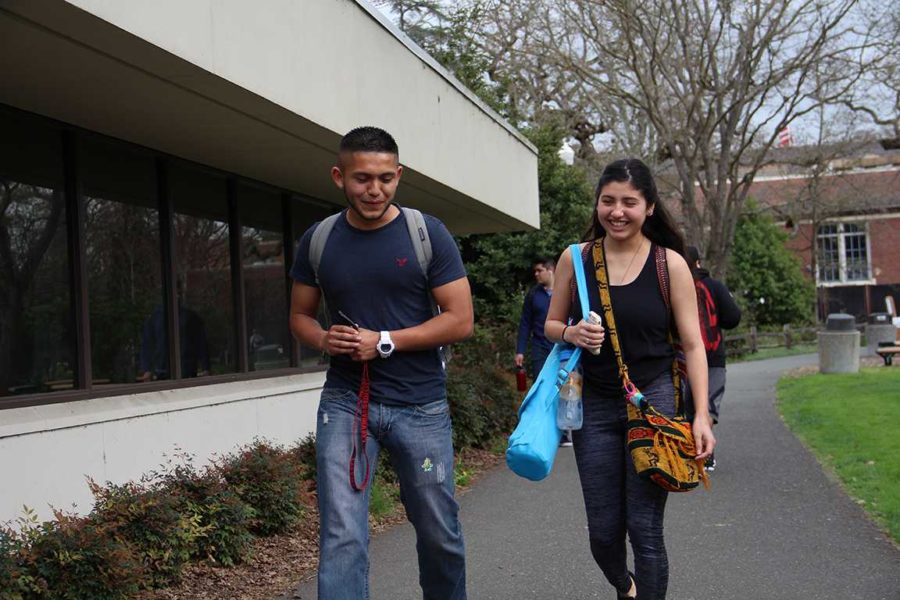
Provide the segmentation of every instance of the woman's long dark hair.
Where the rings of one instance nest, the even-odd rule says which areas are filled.
[[[643,195],[649,207],[655,207],[652,215],[646,218],[641,230],[646,237],[658,245],[674,250],[684,257],[685,251],[685,242],[680,230],[660,200],[653,176],[648,166],[637,158],[627,158],[615,161],[607,165],[599,178],[595,192],[595,207],[592,214],[591,221],[582,241],[591,241],[605,236],[606,232],[599,220],[596,208],[596,203],[603,188],[610,182],[628,182]]]

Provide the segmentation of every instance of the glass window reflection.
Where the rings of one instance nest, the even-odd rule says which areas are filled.
[[[0,254],[0,396],[72,389],[75,383],[74,331],[72,327],[66,210],[63,192],[62,146],[60,129],[36,119],[6,112],[0,108]]]
[[[79,146],[79,164],[81,169],[82,197],[85,208],[85,244],[90,315],[93,386],[170,377],[166,368],[154,369],[142,351],[142,343],[153,343],[143,331],[149,316],[161,307],[163,297],[155,166],[152,156],[130,151],[125,145],[86,136]]]
[[[248,362],[250,370],[256,371],[290,367],[290,337],[288,325],[288,309],[281,211],[281,199],[279,194],[248,185],[240,185],[238,189],[239,210],[242,224],[242,264],[248,343]]]
[[[212,374],[231,373],[237,371],[237,361],[234,325],[226,182],[224,178],[196,169],[176,164],[170,168],[170,190],[174,211],[175,277],[179,308],[181,361],[182,377],[188,378]],[[154,318],[154,328],[159,320]]]

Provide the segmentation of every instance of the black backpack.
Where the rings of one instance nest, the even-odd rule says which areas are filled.
[[[716,350],[720,347],[722,340],[722,335],[718,324],[717,309],[711,293],[709,289],[701,280],[697,279],[695,285],[698,303],[698,309],[701,335],[705,348],[707,352],[712,352]]]

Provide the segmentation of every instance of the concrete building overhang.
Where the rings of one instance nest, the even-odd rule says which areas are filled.
[[[406,169],[397,200],[440,217],[454,233],[512,231],[539,227],[536,149],[363,3],[349,0],[281,0],[262,4],[228,0],[157,0],[153,2],[93,0],[6,0],[0,6],[0,102],[338,205],[345,202],[328,177],[340,135],[356,126],[371,123],[394,133]]]

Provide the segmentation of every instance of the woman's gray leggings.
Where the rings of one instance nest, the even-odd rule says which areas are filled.
[[[584,420],[582,429],[573,432],[574,450],[586,508],[591,552],[607,579],[621,596],[628,592],[630,584],[626,563],[626,531],[631,542],[635,560],[635,578],[639,600],[663,600],[666,595],[668,580],[668,563],[663,534],[663,524],[667,492],[652,482],[642,479],[637,475],[627,449],[625,432],[627,413],[623,394],[612,397],[585,397],[584,402]],[[667,371],[641,389],[656,410],[668,416],[673,416],[675,399],[671,374]]]

